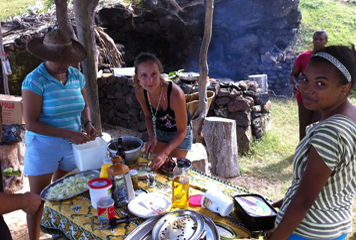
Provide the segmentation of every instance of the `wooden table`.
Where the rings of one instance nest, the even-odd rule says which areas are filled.
[[[46,233],[53,234],[58,234],[64,236],[69,239],[77,240],[82,239],[101,239],[105,240],[114,239],[124,239],[135,228],[146,220],[139,218],[133,221],[129,224],[122,224],[112,232],[109,230],[95,230],[99,225],[94,224],[98,222],[97,211],[91,205],[89,191],[85,193],[68,200],[46,202],[41,222],[41,230]],[[190,183],[190,187],[189,191],[190,195],[202,194],[210,187],[214,185],[225,194],[232,197],[237,194],[244,194],[249,193],[248,191],[203,173],[191,169],[188,170]],[[233,213],[224,218],[201,207],[190,207],[188,208],[199,212],[212,218],[212,220],[224,223],[234,229],[238,237],[237,239],[251,237],[251,232],[243,227],[238,221]],[[171,197],[171,180],[172,176],[166,175],[161,172],[157,172],[156,185],[154,188],[149,188],[146,180],[139,180],[139,187],[147,189],[151,192],[157,191]],[[123,217],[129,214],[132,217],[136,217],[129,212],[126,206],[115,209],[115,214],[117,218]],[[140,158],[138,164],[144,164],[148,160]],[[177,209],[170,209],[173,211]]]

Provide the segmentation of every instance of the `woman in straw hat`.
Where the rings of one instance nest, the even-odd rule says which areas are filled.
[[[57,29],[48,33],[45,37],[32,40],[27,44],[28,51],[45,61],[29,74],[26,77],[22,85],[22,94],[25,120],[27,129],[25,137],[25,143],[26,147],[24,163],[24,174],[28,176],[31,192],[38,194],[51,182],[52,176],[54,181],[75,168],[74,155],[69,140],[75,144],[82,144],[89,141],[89,137],[97,134],[90,117],[90,110],[87,101],[84,75],[79,71],[69,65],[83,61],[86,57],[86,50],[80,43],[74,40],[67,38],[61,30]],[[40,231],[40,222],[43,211],[43,203],[35,214],[27,214],[27,220],[30,239],[39,239]],[[85,130],[87,135],[81,132],[81,116],[83,117]]]
[[[181,88],[174,83],[165,81],[161,76],[162,69],[162,65],[158,58],[154,55],[149,53],[142,53],[137,56],[134,64],[135,68],[134,83],[138,86],[135,91],[136,96],[139,101],[145,115],[145,121],[149,136],[149,140],[145,147],[146,151],[146,156],[152,152],[157,154],[150,165],[152,169],[156,170],[162,166],[168,157],[186,157],[188,150],[191,149],[193,136],[191,122],[191,116],[186,106],[185,97]]]

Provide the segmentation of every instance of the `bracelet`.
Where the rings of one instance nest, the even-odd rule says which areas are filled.
[[[84,128],[86,128],[86,125],[90,122],[94,127],[94,123],[92,121],[88,120],[88,121],[84,123]]]

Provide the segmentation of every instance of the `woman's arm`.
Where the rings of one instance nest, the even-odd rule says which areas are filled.
[[[20,209],[30,214],[34,214],[38,209],[41,204],[42,200],[42,198],[38,195],[31,192],[27,192],[23,194],[8,194],[0,192],[0,215],[2,215],[10,212],[15,211]]]
[[[86,142],[89,140],[87,136],[79,131],[75,131],[66,129],[60,129],[46,124],[39,121],[39,119],[43,103],[43,97],[30,90],[24,89],[22,93],[23,104],[24,116],[26,127],[27,130],[43,135],[70,139],[73,143],[77,144],[81,144]]]
[[[170,108],[174,111],[176,123],[177,131],[171,142],[165,146],[165,148],[159,153],[157,155],[153,161],[150,166],[153,169],[157,169],[163,165],[170,153],[178,147],[181,143],[185,137],[187,132],[187,121],[188,121],[186,105],[185,96],[183,92],[177,85],[173,84],[172,94],[170,100]]]
[[[295,65],[293,65],[292,74],[291,72],[290,79],[291,84],[292,82],[293,88],[293,92],[294,94],[298,94],[299,92],[299,85],[298,78],[301,72],[301,68],[300,68]]]
[[[81,115],[82,115],[83,120],[85,124],[85,129],[88,136],[93,136],[97,135],[97,132],[93,125],[93,123],[91,120],[91,114],[87,99],[86,89],[86,85],[82,90],[81,92],[84,99],[85,105],[84,109],[83,110]]]
[[[270,239],[273,240],[283,240],[288,238],[294,231],[299,225],[318,196],[328,180],[332,172],[319,155],[312,145],[310,151],[306,168],[297,191],[291,202],[288,207],[280,223]]]
[[[145,122],[147,130],[149,136],[149,140],[145,147],[145,152],[146,156],[153,151],[157,143],[157,141],[155,135],[153,126],[152,115],[150,111],[147,106],[144,95],[144,92],[142,87],[138,86],[135,91],[135,94],[140,104],[145,116]]]

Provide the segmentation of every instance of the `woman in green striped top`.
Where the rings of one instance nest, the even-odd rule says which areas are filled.
[[[343,46],[329,46],[316,53],[311,59],[302,76],[300,84],[300,89],[305,107],[311,110],[319,110],[323,113],[321,121],[308,126],[306,136],[298,145],[295,152],[294,161],[293,179],[284,199],[275,203],[274,207],[280,207],[276,220],[276,229],[270,238],[271,240],[296,239],[345,239],[347,234],[352,232],[352,205],[356,190],[356,108],[348,101],[347,97],[356,81],[356,55],[354,47],[350,48]]]

